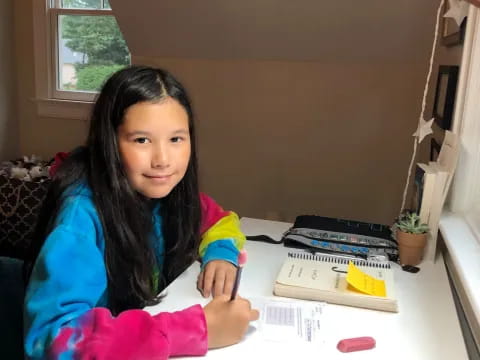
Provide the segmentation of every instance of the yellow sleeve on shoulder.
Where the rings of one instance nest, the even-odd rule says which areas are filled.
[[[201,239],[199,250],[199,254],[203,257],[207,248],[209,244],[218,240],[225,240],[229,239],[233,241],[236,248],[239,250],[243,249],[244,244],[246,240],[245,235],[241,232],[240,227],[240,222],[238,217],[236,213],[230,211],[228,215],[224,216],[206,231],[202,234]]]

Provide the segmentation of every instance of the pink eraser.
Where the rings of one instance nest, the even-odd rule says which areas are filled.
[[[337,345],[338,350],[342,352],[350,352],[371,349],[375,347],[375,339],[371,337],[358,337],[356,338],[352,338],[340,340]]]
[[[241,250],[238,257],[238,264],[239,266],[243,266],[247,261],[247,254],[246,250]]]

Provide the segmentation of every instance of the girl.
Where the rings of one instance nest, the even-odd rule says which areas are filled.
[[[258,312],[251,309],[249,301],[239,298],[229,302],[235,275],[238,253],[245,240],[239,229],[237,216],[220,208],[213,200],[198,192],[196,152],[192,110],[185,89],[165,70],[134,66],[119,71],[106,82],[94,106],[86,146],[73,152],[59,167],[39,218],[32,252],[28,264],[32,264],[24,304],[25,352],[29,358],[80,359],[164,359],[174,355],[202,355],[210,348],[229,345],[239,341],[247,329],[249,321],[258,319]],[[204,308],[196,305],[182,311],[152,316],[139,308],[159,302],[158,293],[196,259],[199,254],[203,264],[198,285],[204,296],[210,296],[211,290],[216,297]]]

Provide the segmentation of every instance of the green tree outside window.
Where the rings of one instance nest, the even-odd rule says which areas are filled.
[[[61,37],[64,41],[65,46],[73,52],[82,54],[82,60],[74,64],[75,68],[76,85],[66,85],[66,89],[71,89],[87,91],[95,91],[99,90],[104,80],[114,72],[121,68],[130,64],[130,53],[121,33],[114,17],[109,15],[60,15]],[[96,9],[109,7],[108,1],[102,0],[63,0],[63,8],[91,8]]]

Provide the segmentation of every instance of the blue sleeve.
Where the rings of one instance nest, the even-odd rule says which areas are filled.
[[[207,246],[204,256],[202,258],[202,268],[209,262],[213,260],[224,260],[229,262],[238,267],[238,259],[239,251],[235,245],[234,241],[230,239],[224,239],[222,240],[218,240],[211,243]]]
[[[57,219],[57,224],[46,240],[35,263],[26,291],[24,307],[25,347],[26,355],[35,358],[43,358],[64,325],[80,317],[98,304],[102,297],[106,295],[107,279],[105,266],[103,258],[103,249],[97,245],[98,226],[96,212],[91,201],[83,201],[76,198],[65,201],[64,207]]]
[[[152,316],[145,311],[137,309],[127,310],[114,317],[106,306],[107,300],[107,279],[105,263],[103,259],[104,243],[102,228],[92,201],[89,198],[74,196],[65,200],[63,209],[57,218],[54,229],[47,238],[35,264],[26,293],[24,309],[25,351],[27,359],[95,359],[99,360],[114,359],[153,359],[166,360],[172,356],[187,355],[204,355],[208,347],[206,319],[202,307],[198,305],[172,313],[165,312]]]

